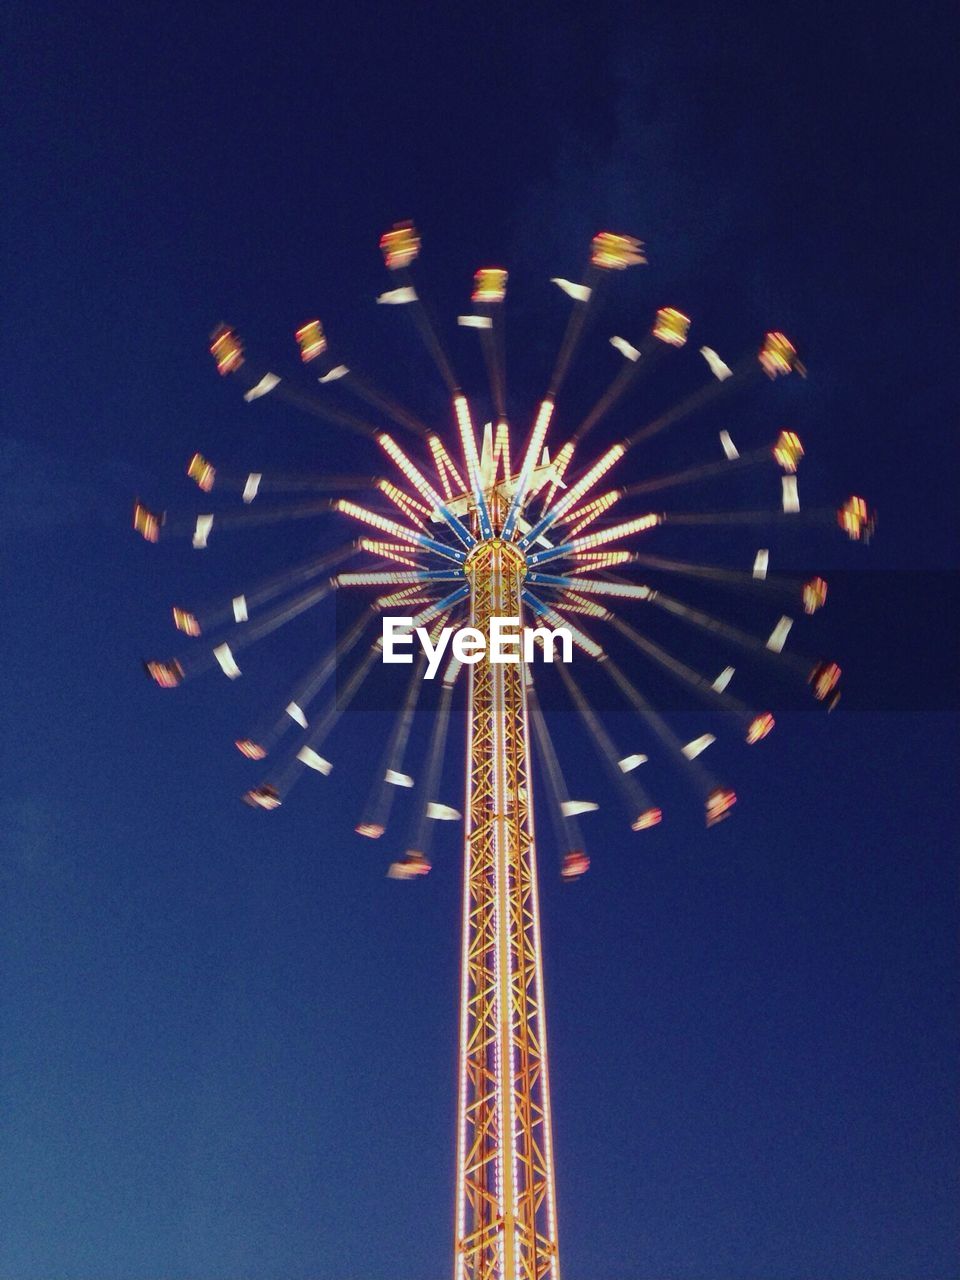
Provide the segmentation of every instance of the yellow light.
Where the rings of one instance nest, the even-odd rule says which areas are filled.
[[[140,502],[136,502],[133,515],[133,527],[147,542],[156,543],[159,539],[159,534],[162,518],[159,514],[151,512]]]
[[[155,660],[144,663],[146,671],[161,688],[173,688],[180,684],[183,678],[183,669],[178,660],[162,661]]]
[[[617,443],[609,448],[576,484],[564,494],[555,509],[554,520],[558,519],[573,508],[578,501],[586,494],[603,475],[607,473],[626,452],[626,446],[622,443]]]
[[[508,275],[506,270],[498,268],[482,268],[475,272],[472,299],[473,303],[499,303],[504,299]]]
[[[787,375],[796,367],[800,372],[796,349],[791,342],[781,332],[770,332],[765,335],[764,344],[758,356],[760,364],[769,377],[773,379],[779,376]]]
[[[736,794],[731,790],[716,787],[709,795],[706,802],[706,823],[708,827],[714,825],[727,817],[736,801]]]
[[[642,242],[634,237],[619,235],[609,232],[602,232],[595,235],[591,243],[591,262],[594,266],[604,269],[613,269],[622,270],[633,265],[645,264],[647,260],[644,253]]]
[[[572,550],[579,551],[603,545],[607,543],[656,526],[660,523],[661,517],[653,512],[621,523],[608,529],[589,534],[574,540],[570,545]]]
[[[564,605],[570,612],[603,620],[609,617],[609,611],[601,605],[592,600],[587,599],[573,591],[569,591],[564,594]]]
[[[173,607],[172,612],[174,624],[178,630],[191,637],[195,637],[201,635],[201,629],[195,615],[184,609],[177,607]]]
[[[594,552],[589,551],[574,553],[573,558],[575,565],[575,572],[595,571],[614,566],[629,563],[632,558],[632,553],[625,550]]]
[[[753,719],[748,727],[746,735],[746,742],[751,745],[760,741],[768,735],[774,727],[775,723],[774,717],[768,712],[759,715]]]
[[[428,510],[430,514],[442,505],[442,499],[403,450],[388,433],[382,432],[377,435],[377,442],[395,464],[429,504]]]
[[[604,512],[610,508],[622,495],[622,490],[612,490],[593,500],[567,517],[568,521],[577,521],[568,529],[571,536],[578,534]]]
[[[773,447],[773,456],[780,467],[786,472],[792,474],[796,472],[800,461],[804,455],[804,450],[798,437],[794,432],[782,431],[778,437]]]
[[[385,571],[368,573],[360,572],[342,573],[336,579],[337,585],[341,587],[350,586],[377,585],[395,585],[408,584],[415,579],[411,574],[397,571]]]
[[[583,593],[607,595],[616,597],[649,600],[652,594],[650,587],[642,584],[632,584],[608,582],[598,582],[585,579],[578,582],[576,590]]]
[[[348,516],[376,528],[392,534],[403,541],[414,545],[418,544],[418,535],[397,522],[345,499],[336,499],[333,505],[334,509],[339,511]]]
[[[419,568],[419,562],[409,556],[410,548],[405,544],[395,544],[368,538],[360,538],[359,543],[360,549],[375,555],[381,556],[415,568]]]
[[[194,480],[199,488],[205,492],[209,492],[213,487],[216,473],[214,466],[205,459],[198,451],[191,458],[186,470],[188,477]]]
[[[432,434],[428,439],[428,443],[446,500],[454,498],[454,485],[458,493],[462,493],[466,487],[456,467],[438,436]]]
[[[679,348],[685,345],[691,322],[689,318],[674,308],[667,307],[657,310],[654,326],[652,332],[653,336],[662,342]]]
[[[425,522],[423,516],[429,514],[429,510],[391,482],[385,479],[378,481],[377,488],[413,523],[421,528],[425,528]]]
[[[300,350],[302,362],[308,363],[322,354],[327,350],[327,343],[321,322],[317,319],[306,323],[294,334]]]
[[[408,266],[418,256],[420,248],[420,239],[412,222],[395,223],[392,230],[383,234],[380,241],[380,246],[386,264],[389,269],[394,270]]]
[[[476,440],[468,403],[464,395],[456,395],[453,402],[458,425],[464,460],[471,486],[475,492],[481,489],[479,458],[477,451]]]
[[[823,701],[836,688],[842,674],[840,666],[834,662],[822,662],[815,665],[808,677],[808,683],[812,683],[814,695],[818,701]]]
[[[873,522],[869,514],[866,502],[861,497],[851,496],[838,512],[838,522],[840,526],[852,540],[860,540],[865,531],[869,533]]]
[[[819,577],[814,577],[804,584],[802,592],[802,599],[805,612],[809,615],[813,614],[826,603],[828,587],[825,580]]]
[[[211,334],[211,341],[210,352],[216,361],[218,372],[222,375],[226,375],[236,371],[244,362],[243,348],[240,339],[229,326],[221,325]]]
[[[631,828],[635,831],[639,831],[648,829],[658,824],[662,821],[662,811],[658,808],[652,807],[641,813],[631,824]]]

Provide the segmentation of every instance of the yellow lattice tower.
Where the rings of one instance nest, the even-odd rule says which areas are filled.
[[[513,544],[494,537],[475,546],[464,567],[471,591],[471,623],[487,637],[487,656],[470,668],[467,756],[455,1280],[555,1280],[559,1277],[539,913],[523,664],[490,662],[490,618],[520,616],[525,557]]]

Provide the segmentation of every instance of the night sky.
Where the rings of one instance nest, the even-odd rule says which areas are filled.
[[[192,513],[209,505],[182,473],[195,448],[226,470],[375,472],[375,449],[269,399],[249,407],[211,365],[206,335],[226,319],[280,372],[298,373],[292,330],[319,314],[337,351],[437,424],[448,423],[444,390],[400,310],[373,305],[388,284],[376,240],[394,220],[414,217],[424,240],[418,275],[481,420],[489,408],[475,334],[454,328],[477,265],[509,267],[507,335],[510,416],[524,430],[547,379],[569,306],[547,279],[580,276],[590,235],[604,227],[642,237],[651,263],[612,281],[607,311],[580,351],[557,422],[569,428],[617,370],[608,334],[639,335],[665,303],[694,317],[693,341],[596,434],[599,445],[703,383],[701,342],[737,358],[774,326],[795,338],[810,377],[766,382],[667,435],[629,465],[652,475],[716,455],[718,428],[751,447],[793,428],[807,447],[799,481],[806,506],[863,493],[881,515],[868,549],[827,528],[767,538],[776,565],[821,570],[832,584],[829,608],[797,630],[797,646],[841,661],[847,693],[830,718],[768,684],[778,730],[754,749],[725,734],[709,760],[740,795],[734,819],[707,833],[696,795],[662,763],[643,766],[666,819],[657,831],[633,835],[571,712],[544,693],[573,790],[602,804],[582,821],[594,866],[579,884],[564,885],[545,813],[540,846],[562,1267],[570,1280],[946,1280],[958,1270],[956,766],[956,171],[949,160],[956,30],[948,7],[682,6],[413,5],[16,6],[6,11],[0,565],[3,594],[0,855],[0,1280],[437,1280],[451,1269],[460,859],[452,824],[439,824],[432,875],[411,885],[384,879],[385,862],[403,850],[409,813],[376,844],[353,834],[396,700],[386,679],[330,742],[334,774],[307,777],[274,815],[239,803],[256,770],[230,747],[334,636],[334,610],[309,615],[252,651],[241,681],[213,674],[168,694],[145,680],[140,660],[182,650],[168,607],[226,596],[337,537],[333,519],[214,537],[203,554],[184,541],[148,546],[128,528],[133,498]],[[777,504],[778,481],[755,477],[675,502],[690,508]],[[751,546],[709,529],[683,550],[742,559]],[[643,726],[609,701],[603,715],[617,741],[644,750]],[[672,723],[694,736],[710,719],[680,705]],[[461,766],[452,750],[444,797],[460,806]],[[638,659],[634,674],[657,699],[671,694]],[[763,628],[736,597],[721,602],[734,621]],[[728,654],[686,650],[718,671]],[[413,737],[422,752],[429,706]]]

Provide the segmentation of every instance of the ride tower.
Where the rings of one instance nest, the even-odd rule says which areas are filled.
[[[491,618],[520,618],[527,557],[514,543],[495,535],[477,543],[463,567],[470,589],[470,623],[487,638],[486,654],[469,669],[464,849],[455,1280],[557,1280],[559,1275],[549,1085],[525,673],[522,662],[490,662]],[[496,520],[496,494],[491,505]]]

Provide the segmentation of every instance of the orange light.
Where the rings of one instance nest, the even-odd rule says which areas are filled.
[[[619,235],[609,232],[602,232],[595,235],[591,243],[591,263],[598,268],[623,270],[633,265],[645,264],[647,260],[644,253],[642,242],[634,237]]]
[[[473,303],[498,303],[504,300],[508,275],[506,270],[498,268],[482,268],[475,272],[472,299]]]
[[[247,791],[243,797],[245,802],[253,807],[259,807],[265,810],[272,810],[278,808],[282,803],[277,788],[270,784],[265,784]]]
[[[204,492],[208,492],[213,488],[216,474],[214,466],[204,458],[198,451],[191,458],[186,470],[188,477],[194,480],[198,487]]]
[[[808,677],[808,683],[812,684],[814,695],[818,701],[824,701],[835,688],[839,682],[842,673],[839,665],[833,662],[821,662],[814,667]]]
[[[778,437],[773,447],[773,456],[780,467],[786,472],[792,474],[796,472],[800,461],[804,455],[804,451],[797,434],[783,430]]]
[[[177,660],[159,661],[144,662],[145,669],[152,679],[162,688],[173,688],[180,684],[183,678],[183,668]]]
[[[706,825],[710,827],[725,819],[729,814],[736,801],[736,794],[731,790],[716,787],[709,795],[706,802]]]
[[[673,308],[665,307],[657,311],[652,332],[653,336],[666,344],[679,348],[685,345],[691,321],[687,316]]]
[[[579,879],[589,868],[591,859],[581,850],[575,850],[565,855],[561,867],[561,877],[568,880]]]
[[[218,372],[223,376],[235,372],[244,363],[243,346],[237,334],[228,325],[220,325],[211,336],[210,352],[216,361]]]
[[[805,612],[809,615],[813,614],[826,603],[828,588],[825,580],[819,577],[814,577],[804,584],[802,592],[802,600]]]
[[[852,540],[860,540],[871,533],[876,519],[870,515],[865,500],[856,496],[851,496],[838,512],[838,522],[840,526]]]
[[[632,830],[637,831],[648,829],[659,824],[662,820],[662,811],[658,808],[654,807],[646,810],[639,815],[631,824]]]
[[[163,519],[162,515],[150,511],[138,501],[135,505],[133,516],[133,527],[147,542],[156,543],[159,539],[159,532]]]
[[[235,747],[242,755],[251,760],[257,761],[266,757],[267,753],[266,749],[261,745],[249,739],[244,739],[235,741]]]
[[[770,332],[765,335],[763,346],[757,357],[763,369],[771,379],[788,374],[797,367],[798,373],[802,368],[799,364],[796,350],[791,342],[781,332]]]
[[[393,229],[381,236],[380,247],[387,267],[393,271],[407,266],[418,257],[421,240],[412,222],[401,222],[394,225]]]
[[[176,628],[188,636],[195,637],[201,635],[201,629],[195,615],[184,609],[177,607],[173,607],[172,614]]]
[[[774,727],[775,721],[771,713],[766,712],[759,715],[753,719],[748,727],[746,735],[746,742],[751,745],[760,741],[768,735]]]
[[[295,334],[295,338],[299,347],[302,361],[306,363],[312,361],[327,350],[327,343],[321,322],[317,320],[306,322]]]
[[[384,833],[385,827],[379,823],[361,822],[355,827],[355,831],[359,834],[366,837],[374,839],[381,837]]]

